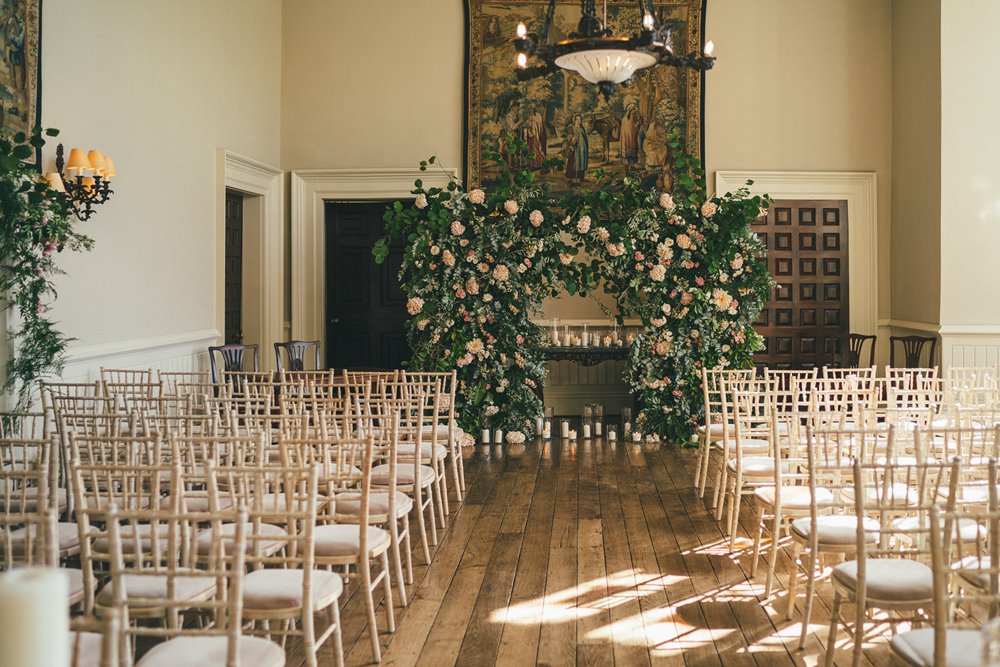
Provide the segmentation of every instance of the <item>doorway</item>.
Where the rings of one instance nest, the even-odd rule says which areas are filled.
[[[375,263],[371,250],[384,233],[383,215],[388,201],[348,202],[325,201],[324,206],[326,253],[326,335],[327,365],[332,368],[371,369],[396,369],[411,356],[406,337],[406,295],[400,286],[398,276],[405,248],[402,243],[392,245],[388,256],[382,264]]]
[[[243,308],[244,218],[243,194],[235,190],[227,189],[225,195],[224,280],[224,340],[225,344],[243,343]]]

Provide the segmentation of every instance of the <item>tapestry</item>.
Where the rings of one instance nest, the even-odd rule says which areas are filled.
[[[3,0],[0,10],[0,129],[14,133],[23,132],[28,135],[33,127],[40,124],[40,38],[41,0]],[[36,168],[40,163],[40,150],[36,150],[34,159]]]
[[[660,65],[637,71],[630,86],[620,86],[607,102],[595,86],[573,72],[560,71],[525,82],[517,82],[513,39],[518,23],[523,22],[530,31],[541,31],[549,0],[466,0],[465,180],[468,187],[488,187],[500,177],[501,167],[484,158],[484,151],[496,151],[515,168],[534,170],[540,181],[550,183],[554,194],[595,186],[594,170],[601,169],[614,178],[636,176],[665,192],[672,186],[670,136],[675,133],[698,158],[702,151],[702,110],[703,72]],[[655,0],[658,25],[671,25],[675,52],[684,54],[701,50],[704,0]],[[617,37],[638,33],[642,21],[637,0],[611,0],[598,8],[598,15]],[[558,0],[548,41],[559,41],[575,30],[580,14],[579,0]],[[533,158],[516,157],[516,151],[505,151],[506,138],[512,136],[526,143]],[[546,168],[544,161],[557,157],[565,163],[559,168]]]

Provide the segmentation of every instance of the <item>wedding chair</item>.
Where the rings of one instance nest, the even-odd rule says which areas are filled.
[[[929,538],[932,561],[933,625],[929,628],[917,628],[892,636],[890,649],[895,664],[917,667],[980,665],[979,648],[983,639],[982,632],[970,616],[966,616],[957,624],[955,610],[974,602],[986,612],[986,618],[995,618],[1000,599],[998,580],[1000,557],[1000,518],[994,493],[989,510],[980,510],[972,514],[941,510],[938,506],[930,507]],[[972,554],[954,563],[953,553],[966,551],[967,544],[953,525],[964,520],[972,520],[983,527],[988,537],[986,549],[977,541]]]
[[[107,399],[101,381],[91,383],[52,383],[42,382],[40,391],[44,411],[49,414],[55,414],[59,411],[82,413],[89,412],[112,412],[118,410],[117,399]]]
[[[207,470],[210,465],[230,467],[251,467],[263,464],[266,460],[268,443],[267,434],[261,432],[242,435],[216,435],[205,433],[186,434],[175,432],[169,438],[171,458],[180,464],[183,472],[183,505],[185,509],[195,512],[209,511],[208,475]],[[200,555],[205,546],[200,539],[198,545]],[[161,500],[161,505],[172,500],[169,496]],[[229,506],[220,506],[220,510],[229,510]]]
[[[393,396],[386,386],[375,388],[367,386],[349,403],[354,408],[345,415],[352,424],[342,428],[349,432],[373,439],[373,461],[379,460],[389,465],[387,484],[383,490],[370,491],[368,499],[368,524],[384,527],[389,531],[391,556],[401,606],[408,606],[406,584],[413,584],[413,573],[409,515],[415,504],[408,494],[396,490],[398,464],[397,453],[400,413],[406,402]],[[335,495],[333,508],[335,521],[360,524],[361,494],[355,490],[349,490]],[[320,437],[326,439],[332,437],[326,425],[330,420],[323,419]],[[406,577],[404,582],[404,555]]]
[[[116,609],[106,609],[102,618],[94,616],[75,616],[70,619],[70,667],[120,667],[123,663],[119,654],[119,648],[123,641],[120,612]]]
[[[157,370],[157,380],[161,385],[163,395],[178,395],[184,393],[181,388],[188,385],[203,385],[212,383],[210,371],[167,371]]]
[[[245,366],[245,356],[250,353],[252,364],[252,371],[260,371],[259,354],[259,346],[255,344],[226,344],[221,346],[209,346],[208,351],[210,365],[211,379],[213,383],[223,382],[218,363],[221,359],[222,364],[221,371],[242,371]]]
[[[222,383],[232,387],[232,394],[237,397],[258,398],[268,397],[275,403],[275,396],[274,373],[270,371],[248,371],[226,370],[222,372]]]
[[[939,378],[938,367],[916,367],[896,368],[890,365],[885,367],[885,376],[888,387],[891,392],[894,389],[904,391],[916,388],[924,379]]]
[[[320,347],[320,341],[304,341],[294,340],[285,342],[274,342],[274,348],[277,370],[280,374],[283,370],[300,371],[305,371],[307,353],[313,351],[313,369],[322,370]]]
[[[732,425],[730,421],[723,421],[723,407],[728,397],[724,384],[727,379],[734,381],[745,381],[753,379],[755,375],[755,369],[737,370],[718,368],[714,369],[702,368],[701,381],[704,408],[704,422],[696,428],[699,443],[694,484],[699,493],[699,498],[704,498],[707,482],[713,445],[724,440],[728,440]]]
[[[869,610],[879,609],[892,613],[887,617],[879,618],[878,623],[925,622],[925,611],[931,609],[934,599],[929,536],[931,506],[937,503],[943,490],[948,489],[947,511],[953,510],[959,462],[899,464],[890,459],[883,463],[867,464],[855,459],[853,466],[853,498],[855,505],[855,559],[834,566],[831,577],[834,592],[824,665],[831,666],[835,656],[838,630],[842,625],[851,632],[853,640],[852,661],[855,666],[860,665]],[[855,620],[853,629],[840,615],[845,602],[853,603]],[[878,527],[864,525],[864,518],[878,519]],[[973,533],[979,534],[978,526],[972,523]]]
[[[464,460],[461,454],[461,441],[465,434],[458,424],[456,416],[457,372],[453,370],[449,372],[403,372],[404,379],[421,383],[439,382],[439,386],[435,387],[438,395],[438,414],[441,418],[441,422],[432,427],[424,426],[425,430],[437,438],[443,439],[450,460],[457,501],[462,502],[465,489]],[[442,479],[442,487],[447,488],[446,480]],[[445,509],[447,514],[447,497],[445,497]],[[406,447],[400,453],[405,455]],[[444,460],[441,456],[443,466]]]
[[[372,467],[372,486],[378,491],[387,493],[392,484],[391,476],[395,475],[396,489],[408,495],[413,501],[426,563],[430,563],[430,546],[437,546],[438,542],[434,487],[438,478],[435,468],[421,464],[421,457],[413,456],[406,460],[400,460],[394,470],[390,461]],[[392,455],[398,457],[399,448],[403,442],[414,443],[414,451],[423,451],[425,439],[425,419],[433,403],[433,398],[419,388],[408,388],[404,382],[384,383],[391,395],[400,397],[403,401],[400,412],[399,439],[395,442],[396,452]]]
[[[272,435],[272,397],[269,393],[261,395],[251,395],[235,396],[231,398],[211,397],[207,399],[207,406],[210,413],[219,415],[224,430],[231,434],[241,434],[262,432]]]
[[[108,368],[100,367],[99,376],[102,384],[129,384],[148,385],[153,383],[153,373],[151,369],[138,369]]]
[[[441,378],[433,378],[423,381],[403,371],[403,391],[423,393],[427,397],[421,408],[423,412],[420,421],[421,434],[423,438],[423,444],[418,447],[413,433],[403,433],[404,441],[399,444],[397,455],[405,462],[414,457],[418,457],[421,465],[431,468],[436,475],[432,488],[439,521],[443,530],[447,525],[447,518],[450,514],[450,507],[448,495],[446,459],[450,452],[450,447],[447,443],[449,436],[449,425],[442,422],[440,404],[443,399]]]
[[[874,380],[877,370],[875,365],[855,368],[835,368],[827,366],[823,366],[822,377],[825,379],[849,379],[854,378],[861,382]]]
[[[26,411],[22,412],[0,412],[0,441],[8,438],[19,439],[47,439],[52,429],[50,416],[43,411],[37,412]]]
[[[877,335],[866,335],[855,333],[850,333],[842,343],[844,349],[843,356],[841,360],[843,368],[858,368],[860,365],[865,346],[868,345],[869,353],[868,366],[875,367],[875,351],[877,340]]]
[[[775,467],[781,456],[774,417],[775,380],[755,380],[731,391],[731,399],[733,418],[733,453],[724,443],[723,456],[725,472],[721,480],[725,493],[716,514],[721,515],[722,507],[728,504],[726,534],[729,538],[731,552],[734,548],[738,531],[739,513],[743,496],[755,493],[757,487],[766,485],[772,481]]]
[[[316,567],[314,532],[319,511],[326,512],[325,503],[321,507],[318,492],[318,469],[311,470],[261,465],[250,468],[217,467],[210,465],[208,469],[210,506],[213,513],[223,504],[219,501],[227,496],[232,506],[242,501],[247,502],[247,521],[256,526],[268,524],[281,526],[281,534],[246,533],[249,541],[269,545],[279,541],[282,546],[276,550],[247,546],[245,550],[248,571],[243,581],[243,619],[256,627],[259,622],[268,641],[275,633],[281,638],[283,647],[288,636],[302,637],[306,666],[317,667],[319,648],[332,636],[335,664],[343,666],[343,650],[338,602],[344,589],[340,574]],[[316,614],[326,612],[326,627],[316,628]]]
[[[370,525],[369,517],[372,459],[374,439],[341,438],[337,439],[280,440],[284,466],[318,469],[321,495],[331,500],[330,513],[318,515],[319,524],[313,531],[316,566],[342,569],[345,577],[358,579],[365,604],[375,663],[381,661],[374,593],[381,584],[383,591],[387,628],[390,633],[395,632],[395,623],[389,561],[391,538],[388,531]],[[338,494],[349,491],[356,496],[357,512],[353,517],[358,523],[336,523],[336,506]],[[377,561],[380,567],[373,577],[372,568]]]
[[[915,335],[909,336],[890,336],[889,340],[890,348],[890,366],[895,367],[897,341],[903,347],[903,368],[917,368],[921,367],[924,347],[929,345],[929,352],[927,358],[928,366],[932,365],[936,360],[937,336],[928,337]]]
[[[161,386],[157,383],[113,383],[103,382],[102,386],[108,399],[119,399],[123,409],[127,411],[133,410],[149,401],[155,401],[161,397]]]

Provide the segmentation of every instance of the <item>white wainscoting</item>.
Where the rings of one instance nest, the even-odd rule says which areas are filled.
[[[89,345],[70,346],[61,380],[69,382],[87,382],[99,379],[100,368],[148,368],[165,371],[194,371],[207,370],[209,366],[207,348],[211,345],[215,345],[220,335],[214,328],[161,336]]]
[[[994,325],[941,325],[939,332],[941,339],[941,355],[943,367],[990,367],[1000,369],[1000,326]]]

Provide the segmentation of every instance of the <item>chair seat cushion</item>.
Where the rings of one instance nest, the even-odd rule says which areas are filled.
[[[388,486],[390,481],[389,476],[390,463],[373,466],[371,476],[372,484],[379,486]],[[406,486],[410,486],[414,485],[415,474],[413,465],[398,464],[396,467],[397,479],[397,484]],[[435,473],[432,467],[420,465],[419,468],[420,474],[420,486],[425,487],[431,485],[435,479]]]
[[[956,537],[960,537],[961,541],[965,543],[973,542],[985,536],[985,528],[972,518],[960,518],[954,527],[956,531]],[[912,532],[920,530],[926,531],[930,524],[928,516],[924,515],[920,518],[914,516],[902,517],[893,520],[892,524],[895,529],[903,533]],[[943,518],[940,522],[943,528],[944,522]]]
[[[315,554],[317,559],[330,558],[334,559],[351,558],[356,558],[360,551],[360,531],[358,525],[350,524],[333,524],[317,526],[314,530]],[[377,555],[389,547],[390,536],[387,531],[373,526],[367,526],[367,537],[369,556]]]
[[[753,438],[743,438],[740,445],[741,449],[744,453],[748,453],[764,451],[768,451],[770,446],[769,441],[765,439]],[[736,445],[735,441],[735,437],[731,437],[729,446],[731,452],[735,452]],[[714,447],[721,449],[724,447],[724,442],[720,440],[713,443]]]
[[[184,509],[188,512],[201,513],[210,511],[208,495],[203,491],[191,491],[183,494]],[[234,506],[232,499],[221,493],[218,500],[219,504],[218,510],[224,510],[230,509]],[[160,506],[163,510],[171,507],[172,498],[168,496],[161,499]]]
[[[770,477],[774,475],[774,458],[767,456],[744,456],[742,459],[742,472],[745,477]],[[738,459],[731,459],[728,464],[729,470],[735,472],[737,468]]]
[[[80,548],[79,535],[79,530],[76,523],[61,522],[56,524],[59,557],[66,557],[78,553]],[[32,540],[34,548],[37,548],[37,524],[12,530],[10,534],[11,545],[14,555],[23,555],[26,539]]]
[[[434,454],[436,458],[440,460],[446,458],[448,454],[448,448],[442,444],[433,445],[434,452],[432,452],[432,445],[428,444],[421,444],[421,460],[429,462]],[[416,444],[398,444],[398,455],[402,458],[412,458],[416,449]]]
[[[865,499],[866,503],[891,504],[897,506],[914,506],[919,504],[919,495],[916,490],[902,483],[893,483],[888,490],[888,497],[886,497],[885,489],[881,486],[875,488],[865,487]],[[842,489],[841,493],[848,502],[853,502],[855,497],[854,488],[849,486]]]
[[[711,423],[707,430],[711,438],[722,438],[728,426],[730,432],[732,432],[735,427],[732,423],[726,424],[719,422],[719,423]],[[696,432],[700,435],[704,435],[706,432],[706,426],[703,424],[697,427]]]
[[[139,537],[141,550],[145,553],[150,553],[153,548],[153,526],[149,524],[140,524],[136,526],[126,525],[120,527],[120,536],[123,550],[126,554],[135,550],[134,543],[136,531]],[[160,551],[164,552],[170,548],[169,541],[169,525],[165,523],[159,523],[156,528],[156,532]],[[108,553],[110,541],[106,536],[94,540],[92,547],[95,552]],[[179,534],[175,545],[179,548],[181,543]]]
[[[178,637],[158,644],[148,651],[138,663],[136,667],[175,667],[180,664],[189,667],[216,667],[228,664],[228,638],[224,636],[193,636],[191,637]],[[278,644],[261,637],[239,636],[237,649],[240,667],[282,667],[285,663],[285,652]]]
[[[369,494],[369,523],[383,523],[388,520],[389,504],[389,496],[387,492],[374,492]],[[357,516],[360,511],[360,494],[347,492],[335,495],[335,517],[348,517]],[[413,500],[405,493],[399,491],[395,493],[395,520],[404,517],[412,510]]]
[[[852,546],[856,544],[857,534],[857,517],[852,515],[830,515],[818,517],[818,538],[820,546]],[[812,521],[810,517],[794,520],[791,525],[792,533],[805,540],[810,540]],[[874,543],[878,538],[880,527],[879,521],[869,518],[864,518],[864,524],[868,543]]]
[[[70,636],[70,667],[101,667],[102,647],[103,636],[95,632],[72,632]]]
[[[780,490],[781,503],[783,508],[793,510],[809,509],[812,495],[808,486],[783,486]],[[772,507],[776,505],[776,489],[773,485],[754,489],[755,497],[760,501]],[[819,487],[816,490],[816,499],[817,507],[827,507],[833,503],[833,495],[827,488]]]
[[[436,426],[437,436],[447,438],[449,434],[449,428],[448,424],[439,424]],[[433,435],[435,431],[435,425],[426,425],[422,427],[422,435]],[[456,437],[462,433],[456,425]]]
[[[935,667],[934,658],[934,628],[922,628],[901,633],[892,638],[890,644],[892,652],[902,663],[916,667]],[[980,631],[972,629],[948,629],[946,636],[946,667],[978,667],[980,663]]]
[[[10,507],[7,507],[7,499],[0,496],[0,510],[16,513],[25,512],[29,513],[38,511],[38,487],[31,487],[26,489],[13,491],[10,492],[9,503]],[[57,491],[58,506],[57,511],[62,514],[67,508],[67,494],[65,489],[60,488]]]
[[[121,579],[124,589],[126,599],[130,608],[156,606],[156,600],[164,600],[168,594],[168,579],[167,575],[151,574],[124,574]],[[174,600],[184,600],[208,599],[215,594],[216,578],[199,574],[194,570],[183,570],[193,572],[189,575],[182,574],[173,577],[174,585]],[[111,586],[106,584],[96,598],[97,604],[104,607],[111,606],[113,602]]]
[[[64,568],[61,570],[67,573],[69,581],[69,600],[73,603],[77,602],[82,599],[85,588],[83,570],[75,568]]]
[[[271,555],[281,550],[288,540],[282,539],[265,539],[271,537],[283,537],[287,535],[286,531],[278,525],[262,523],[256,526],[251,522],[244,525],[247,538],[246,545],[246,554]],[[196,538],[196,547],[198,555],[208,555],[211,551],[214,540],[214,533],[212,529],[206,529],[198,534]],[[226,554],[230,552],[236,525],[232,523],[221,524],[221,534]],[[250,539],[254,535],[264,539]]]
[[[962,585],[970,585],[984,591],[988,591],[990,578],[989,568],[991,567],[991,558],[988,556],[970,555],[953,564],[952,567],[956,572],[958,578],[962,580]]]
[[[292,569],[263,569],[248,573],[244,579],[243,589],[244,611],[249,616],[253,616],[253,610],[294,610],[301,607],[303,598],[303,571]],[[339,597],[343,590],[343,581],[338,573],[322,570],[313,570],[311,584],[314,610],[323,609]]]
[[[933,574],[931,568],[923,563],[906,559],[884,558],[872,558],[866,560],[866,591],[868,600],[872,602],[882,601],[898,603],[929,601],[933,599]],[[857,582],[857,561],[848,561],[834,567],[832,575],[836,581],[850,590],[856,590]]]

